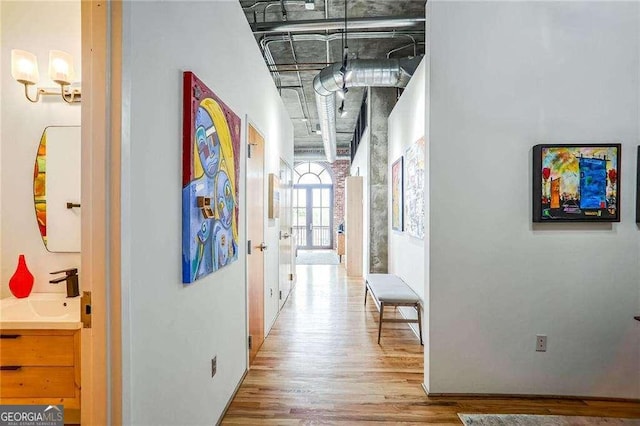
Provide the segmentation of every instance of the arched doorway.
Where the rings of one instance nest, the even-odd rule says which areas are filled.
[[[331,171],[321,164],[312,162],[305,162],[297,164],[294,170],[294,193],[293,206],[294,210],[293,227],[296,237],[296,241],[298,249],[333,249],[333,181]]]

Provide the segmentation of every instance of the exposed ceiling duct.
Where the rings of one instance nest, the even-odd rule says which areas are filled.
[[[395,87],[402,88],[406,86],[421,60],[422,56],[412,58],[398,59],[348,60],[346,69],[341,69],[344,63],[335,63],[323,69],[314,79],[314,85],[316,101],[326,158],[328,162],[333,163],[336,158],[336,92],[346,87]]]
[[[303,117],[308,120],[306,122],[307,133],[311,134],[312,130],[310,122],[311,115],[309,112],[303,86],[297,85],[296,88],[290,87],[286,87],[281,84],[280,72],[276,65],[271,49],[271,45],[275,43],[285,43],[315,41],[326,43],[342,40],[343,34],[340,33],[326,35],[324,34],[301,34],[273,35],[261,37],[259,43],[266,61],[271,71],[277,86],[280,90],[287,89],[295,91],[300,109]],[[364,40],[405,39],[411,43],[405,46],[413,46],[415,52],[419,42],[414,38],[419,34],[416,32],[402,32],[394,31],[392,32],[358,32],[349,34],[350,40]],[[294,65],[300,72],[305,70]]]

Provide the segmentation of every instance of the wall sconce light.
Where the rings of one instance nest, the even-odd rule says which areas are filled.
[[[80,88],[65,87],[70,85],[72,81],[74,73],[73,64],[73,57],[69,54],[65,52],[54,50],[50,50],[49,61],[49,77],[56,83],[60,85],[60,91],[43,88],[36,88],[36,95],[33,99],[29,94],[29,86],[37,84],[39,77],[38,65],[36,56],[30,52],[13,48],[11,52],[11,58],[12,76],[15,80],[24,85],[25,97],[31,102],[35,103],[39,101],[41,95],[60,95],[65,102],[70,103],[77,103],[81,101],[81,92]]]

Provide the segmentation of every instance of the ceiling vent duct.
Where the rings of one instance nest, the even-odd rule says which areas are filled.
[[[317,106],[325,153],[328,162],[333,163],[336,158],[336,93],[344,87],[395,87],[402,88],[406,86],[422,59],[422,55],[415,58],[395,59],[349,60],[343,74],[341,70],[342,63],[335,63],[323,69],[314,79],[314,86]]]

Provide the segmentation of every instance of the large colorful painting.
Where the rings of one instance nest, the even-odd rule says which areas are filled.
[[[183,218],[182,222],[183,242],[182,253],[183,283],[190,283],[236,261],[238,257],[239,183],[240,151],[240,118],[229,108],[200,80],[191,72],[184,72],[183,166],[182,199]]]
[[[417,238],[423,239],[425,231],[424,187],[425,177],[425,140],[423,136],[407,149],[405,156],[405,173],[404,177],[405,183],[404,202],[405,210],[404,219],[406,232],[410,235]]]
[[[392,229],[398,231],[403,231],[403,158],[402,156],[392,164],[391,173],[391,183]]]
[[[596,221],[615,222],[620,221],[620,206],[619,193],[621,144],[549,144],[533,146],[533,222],[576,221]]]

